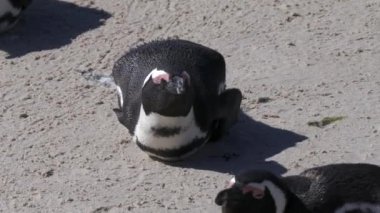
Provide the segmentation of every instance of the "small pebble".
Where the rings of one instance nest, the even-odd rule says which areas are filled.
[[[50,169],[50,170],[46,172],[43,174],[42,175],[44,178],[52,176],[54,174],[54,170],[52,169]]]
[[[21,113],[19,117],[22,118],[27,118],[29,115],[25,113],[22,113],[22,115]]]
[[[266,103],[270,101],[272,101],[272,99],[268,97],[260,97],[259,99],[258,97],[257,103]]]

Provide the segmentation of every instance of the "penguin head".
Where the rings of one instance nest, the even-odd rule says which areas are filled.
[[[162,70],[154,69],[147,77],[144,82],[142,90],[142,104],[144,109],[147,114],[154,112],[164,116],[186,116],[190,110],[193,102],[193,91],[189,74],[185,71],[174,73],[169,73]]]
[[[278,178],[270,172],[257,170],[243,173],[232,178],[228,185],[228,187],[217,194],[215,201],[216,204],[222,207],[222,212],[225,213],[255,212],[262,213],[284,213],[287,202],[287,190],[279,178]]]

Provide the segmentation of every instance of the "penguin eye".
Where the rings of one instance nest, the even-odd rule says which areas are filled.
[[[245,194],[250,193],[254,199],[260,199],[264,198],[265,194],[265,187],[264,189],[261,187],[255,184],[248,184],[242,187],[242,193]]]

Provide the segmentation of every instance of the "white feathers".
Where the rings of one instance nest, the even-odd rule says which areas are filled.
[[[170,149],[177,149],[183,146],[187,145],[197,138],[205,138],[207,134],[206,132],[202,132],[196,124],[194,115],[193,108],[191,108],[187,116],[170,117],[161,115],[153,112],[148,115],[147,116],[142,106],[141,105],[140,114],[135,130],[135,135],[140,143],[144,145],[153,149],[159,150]],[[181,128],[180,133],[172,136],[166,137],[157,137],[152,130],[152,126],[154,128]]]
[[[337,213],[343,213],[359,210],[362,212],[375,213],[380,213],[380,204],[375,204],[360,202],[356,202],[358,203],[349,203],[345,204],[334,212]]]
[[[116,86],[116,88],[119,98],[121,108],[122,106],[123,108],[123,96],[121,88],[118,86]]]
[[[273,199],[275,203],[276,211],[276,213],[284,213],[287,201],[286,196],[283,191],[270,181],[266,180],[260,183],[249,183],[250,186],[258,188],[262,190],[266,190],[264,189],[267,188],[271,194]]]
[[[286,197],[283,191],[270,181],[264,181],[263,183],[268,189],[272,195],[273,198],[276,206],[276,213],[283,213],[285,210],[286,205],[287,201]]]
[[[229,187],[230,187],[236,183],[236,180],[234,176],[230,181],[229,183]]]

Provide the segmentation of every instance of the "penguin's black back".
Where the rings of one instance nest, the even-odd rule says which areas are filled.
[[[33,1],[31,0],[9,0],[9,1],[15,8],[24,9]]]
[[[292,176],[283,178],[292,192],[298,196],[312,212],[321,212],[328,213],[333,212],[333,210],[342,206],[346,203],[375,203],[380,204],[380,167],[375,165],[365,164],[333,164],[324,166],[312,168],[304,171],[298,176]]]
[[[122,110],[124,123],[133,135],[137,121],[141,104],[141,90],[145,77],[154,69],[163,70],[170,74],[176,74],[185,71],[190,75],[191,83],[193,87],[195,96],[194,107],[195,118],[197,123],[201,130],[206,131],[209,127],[211,122],[208,118],[213,117],[217,102],[218,90],[220,83],[225,81],[225,64],[223,56],[216,51],[198,44],[188,41],[176,39],[170,39],[166,40],[159,40],[144,44],[132,49],[119,59],[115,64],[112,73],[116,84],[120,86],[123,93],[123,98],[124,102]]]

